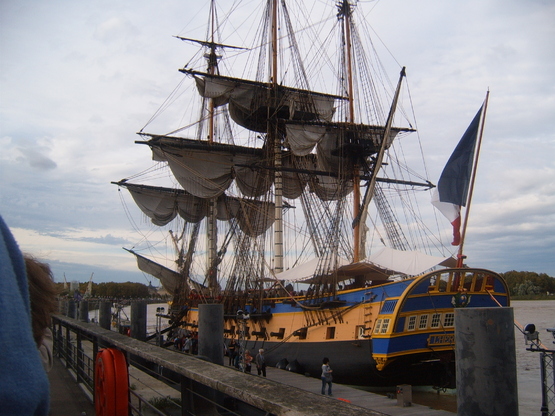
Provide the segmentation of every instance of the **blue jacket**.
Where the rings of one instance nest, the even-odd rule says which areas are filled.
[[[29,292],[25,266],[22,255],[10,231],[0,215],[0,416],[26,415],[48,415],[49,405],[49,382],[41,361],[37,347],[32,334]]]

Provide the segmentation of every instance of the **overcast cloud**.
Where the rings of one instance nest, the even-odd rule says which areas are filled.
[[[52,1],[7,0],[0,2],[0,212],[24,251],[31,252],[51,263],[57,280],[87,280],[94,271],[95,281],[147,281],[136,268],[134,258],[120,248],[133,245],[138,238],[123,209],[117,187],[109,183],[150,167],[148,148],[132,144],[138,132],[183,77],[178,71],[188,60],[183,44],[171,36],[193,36],[206,20],[205,2],[189,0],[75,2],[67,0]],[[524,270],[555,275],[555,30],[555,5],[552,1],[478,0],[451,3],[441,0],[386,0],[361,2],[370,24],[401,65],[406,66],[420,133],[428,159],[430,180],[436,182],[448,157],[481,104],[488,88],[491,93],[481,158],[466,245],[469,264],[499,271]],[[445,222],[445,240],[449,238],[449,224]]]

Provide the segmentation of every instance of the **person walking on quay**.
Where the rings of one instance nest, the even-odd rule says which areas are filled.
[[[245,372],[250,373],[251,373],[251,364],[253,360],[253,358],[249,350],[246,350],[244,356],[244,358]]]
[[[332,370],[329,364],[329,360],[326,356],[323,360],[321,379],[322,379],[322,383],[321,394],[325,396],[325,391],[326,383],[328,386],[328,396],[332,396]]]
[[[231,339],[231,340],[228,346],[229,366],[234,365],[234,361],[236,353],[236,349],[237,345],[235,339]]]
[[[266,366],[264,354],[264,349],[259,349],[259,353],[256,355],[255,359],[255,363],[257,367],[257,371],[259,376],[262,374],[265,378],[266,376]]]
[[[188,354],[191,352],[192,342],[192,340],[190,336],[187,336],[184,343],[183,347],[183,351]]]

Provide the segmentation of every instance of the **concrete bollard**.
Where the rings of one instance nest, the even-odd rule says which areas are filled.
[[[412,386],[410,385],[402,384],[404,385],[399,385],[396,387],[397,405],[403,407],[408,407],[412,406]]]
[[[518,416],[518,396],[514,328],[514,316],[512,308],[455,308],[455,341],[457,388],[457,415],[462,416],[491,416],[495,415]]]
[[[58,313],[64,316],[67,316],[67,305],[66,301],[59,299],[58,302]]]
[[[67,305],[67,315],[69,318],[76,319],[77,315],[76,310],[76,304],[74,300],[68,300]]]
[[[87,323],[89,322],[89,303],[87,300],[83,300],[79,302],[79,321]]]
[[[131,337],[145,342],[147,335],[146,336],[147,317],[147,301],[136,301],[131,303],[131,328],[130,326],[131,333]]]
[[[198,355],[206,358],[213,363],[221,365],[224,363],[223,356],[224,325],[223,308],[223,304],[199,304],[199,311],[198,334]]]
[[[198,337],[198,357],[209,361],[215,364],[223,365],[224,361],[223,352],[224,326],[223,309],[223,304],[199,304]],[[195,398],[193,408],[198,414],[209,415],[219,415],[216,406],[212,403],[224,401],[224,395],[213,390],[205,386],[198,384],[193,388],[201,396]],[[201,397],[206,397],[211,400],[206,400]]]
[[[110,324],[111,326],[111,321],[112,317],[111,314],[111,302],[100,302],[99,307],[99,325],[103,328],[109,330],[111,329]]]

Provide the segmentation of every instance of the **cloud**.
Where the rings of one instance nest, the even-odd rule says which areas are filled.
[[[100,23],[94,30],[94,38],[105,44],[109,44],[116,43],[123,38],[131,39],[136,36],[138,31],[129,20],[118,17],[111,17]]]
[[[80,238],[79,241],[99,243],[99,244],[118,245],[125,245],[130,243],[129,240],[119,237],[115,237],[110,234],[100,237]]]
[[[58,166],[54,161],[38,151],[34,149],[17,148],[22,155],[21,159],[29,164],[33,168],[45,171],[54,169]]]
[[[53,3],[0,1],[0,25],[2,64],[0,74],[0,214],[17,232],[18,241],[23,249],[42,253],[55,263],[76,272],[80,264],[85,278],[96,268],[132,273],[137,269],[133,258],[120,248],[141,240],[153,231],[128,196],[109,183],[153,167],[158,177],[165,173],[152,163],[149,148],[135,145],[136,135],[184,77],[178,71],[197,53],[196,46],[172,39],[172,34],[204,38],[207,2],[164,1],[164,7],[148,0],[86,3],[63,1]],[[397,76],[400,64],[407,66],[407,94],[400,106],[409,113],[413,104],[420,133],[403,138],[407,151],[404,155],[411,163],[423,148],[429,165],[419,170],[435,183],[444,165],[490,88],[491,95],[466,247],[470,263],[503,271],[512,269],[545,272],[555,276],[553,249],[555,193],[555,84],[551,81],[555,72],[554,24],[555,3],[540,1],[471,0],[464,2],[390,0],[369,4],[361,1],[357,7],[366,10],[365,21],[369,33],[375,32],[386,45],[384,66],[392,78]],[[191,111],[190,104],[197,93],[189,78],[174,105],[146,128],[149,132],[164,133],[181,126]],[[246,45],[250,28],[234,21],[221,25],[224,43]],[[443,242],[450,245],[450,224],[439,221]],[[424,208],[423,216],[433,218],[432,212]],[[253,8],[241,12],[250,16]]]

